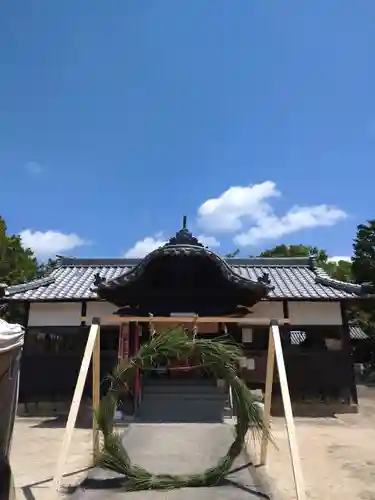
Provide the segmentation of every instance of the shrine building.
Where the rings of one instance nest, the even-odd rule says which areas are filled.
[[[25,307],[25,325],[27,332],[21,372],[20,402],[70,400],[76,381],[92,317],[104,318],[101,322],[101,369],[103,377],[111,371],[117,361],[119,337],[119,326],[105,323],[105,316],[113,315],[145,317],[145,324],[141,323],[141,339],[135,339],[131,327],[128,333],[128,349],[130,356],[141,342],[149,337],[148,320],[150,314],[157,316],[185,315],[248,317],[248,325],[201,323],[198,334],[215,337],[224,333],[242,346],[243,352],[240,367],[240,374],[252,388],[264,388],[268,339],[268,326],[252,326],[252,318],[289,319],[290,325],[280,327],[291,396],[294,400],[328,397],[349,403],[357,404],[357,396],[350,326],[347,317],[347,309],[352,303],[370,297],[362,286],[338,281],[330,277],[318,266],[314,257],[281,258],[277,257],[223,258],[201,244],[184,225],[168,242],[142,259],[110,258],[59,258],[56,266],[48,276],[31,282],[7,288],[2,301],[22,303]],[[91,377],[88,377],[86,392],[90,391]],[[200,372],[195,370],[194,375],[199,383]]]

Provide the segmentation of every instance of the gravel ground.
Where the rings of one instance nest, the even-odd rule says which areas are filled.
[[[360,410],[358,414],[339,415],[335,418],[296,418],[296,428],[308,500],[375,500],[375,388],[358,387]],[[279,500],[296,500],[293,483],[284,418],[272,418],[272,433],[275,439],[278,450],[270,445],[269,458],[265,471],[277,491]]]
[[[375,388],[359,387],[360,414],[340,415],[336,418],[324,418],[320,419],[296,418],[297,433],[302,459],[302,463],[309,500],[375,500]],[[11,459],[17,490],[17,500],[50,500],[49,489],[64,431],[64,420],[41,417],[24,417],[16,419]],[[277,500],[295,500],[285,428],[284,418],[273,418],[272,431],[277,443],[278,450],[271,446],[266,473],[278,490]],[[79,428],[74,431],[73,441],[65,471],[64,485],[75,484],[86,475],[92,450],[90,429]],[[197,450],[197,437],[199,443],[198,447],[205,447],[208,443],[206,433],[209,429],[205,425],[199,424],[203,434],[195,434],[194,440],[186,439],[184,430],[180,436],[185,442],[185,449],[181,451],[181,462],[173,467],[191,467],[186,462],[190,456],[195,456],[196,470],[201,470],[205,465],[195,454]],[[147,453],[138,459],[135,453],[142,453],[135,450],[132,456],[142,464],[153,468],[152,457]],[[177,495],[178,491],[161,494],[160,498],[181,500],[185,500],[189,490],[180,490],[180,498],[166,495]],[[212,450],[211,459],[215,462],[222,452],[223,444]],[[153,433],[152,442],[154,449],[160,447],[161,437]],[[194,499],[200,500],[198,495],[203,495],[206,500],[210,499],[203,491],[194,490]],[[175,457],[177,452],[174,441],[169,450]],[[165,471],[163,463],[156,459],[155,463]],[[256,482],[248,475],[244,481]],[[147,446],[147,439],[143,433],[143,443]],[[239,497],[239,491],[236,487],[236,497]],[[215,494],[213,488],[208,494]],[[164,454],[163,447],[158,452]],[[162,431],[169,433],[170,429]]]

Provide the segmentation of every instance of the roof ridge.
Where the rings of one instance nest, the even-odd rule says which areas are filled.
[[[6,296],[10,296],[17,293],[20,293],[35,289],[40,287],[49,285],[55,282],[55,277],[49,275],[42,278],[36,279],[29,282],[13,285],[7,287],[5,292]]]
[[[104,291],[114,286],[118,286],[125,282],[129,282],[137,280],[140,274],[144,273],[147,266],[152,260],[164,255],[175,256],[179,256],[183,255],[188,256],[193,254],[207,257],[216,262],[219,266],[220,270],[226,279],[237,284],[256,287],[271,291],[272,290],[268,276],[259,277],[255,281],[249,278],[245,277],[238,273],[234,267],[227,262],[228,261],[209,249],[202,246],[175,244],[168,244],[152,251],[143,259],[138,260],[137,264],[130,269],[126,270],[118,276],[108,280],[97,277],[96,290],[100,294],[100,290]]]
[[[124,267],[136,265],[144,259],[138,258],[85,258],[65,257],[61,257],[58,262],[56,267],[80,267],[89,266],[93,267],[116,266],[124,266]]]
[[[357,293],[363,293],[363,289],[362,285],[356,284],[354,283],[341,281],[331,277],[327,272],[316,263],[315,259],[310,259],[315,262],[312,265],[312,269],[316,276],[315,281],[318,283],[336,288],[342,290]]]
[[[293,266],[301,266],[306,267],[311,265],[310,262],[309,257],[266,257],[256,256],[258,257],[238,258],[223,258],[229,265],[234,265],[238,266],[245,265],[274,266]]]

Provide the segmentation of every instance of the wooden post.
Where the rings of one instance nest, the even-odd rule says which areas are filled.
[[[92,362],[92,414],[93,436],[93,464],[95,464],[99,456],[99,430],[96,419],[95,412],[98,409],[100,401],[100,329],[99,329],[96,336],[93,353]]]
[[[305,491],[299,452],[297,444],[296,434],[292,409],[286,371],[279,330],[279,326],[273,322],[271,322],[270,334],[273,338],[279,377],[281,391],[287,429],[288,441],[292,464],[292,468],[297,500],[305,500],[306,496]]]
[[[270,326],[269,333],[268,349],[267,360],[267,368],[266,375],[265,394],[264,407],[263,420],[266,432],[262,437],[260,459],[260,464],[265,466],[267,459],[267,454],[269,438],[270,424],[270,419],[272,399],[272,394],[274,374],[275,348],[272,331]]]
[[[350,395],[349,399],[348,404],[350,404],[350,398],[354,404],[358,405],[358,397],[356,380],[355,376],[353,350],[350,343],[350,327],[345,303],[341,300],[340,305],[342,320],[342,327],[341,331],[342,339],[343,350],[346,355],[345,363],[347,363],[347,367],[350,372],[350,376],[349,387]],[[344,382],[348,383],[346,378]]]
[[[118,358],[118,362],[120,362],[124,360],[127,360],[129,356],[129,327],[130,327],[129,323],[121,323],[120,325],[119,336],[119,345]]]
[[[94,318],[90,330],[77,381],[70,409],[66,427],[60,451],[54,476],[51,488],[52,488],[52,498],[57,498],[57,494],[59,490],[68,453],[80,405],[89,367],[93,352],[95,342],[100,329],[99,318]]]
[[[135,377],[134,396],[134,408],[136,412],[138,409],[138,405],[140,401],[141,379],[140,380],[141,375],[140,370],[137,366],[136,371]],[[140,343],[141,329],[140,325],[137,322],[134,326],[134,353],[136,356],[138,352],[140,347]]]

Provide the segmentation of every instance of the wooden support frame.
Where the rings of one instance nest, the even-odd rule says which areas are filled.
[[[160,323],[170,323],[174,324],[193,323],[236,323],[240,325],[257,326],[270,326],[270,319],[264,318],[252,318],[251,316],[245,317],[236,317],[228,316],[230,317],[220,316],[216,317],[182,316],[151,317],[137,316],[124,316],[122,317],[113,315],[101,318],[102,323],[108,325],[108,324],[131,323],[151,323],[155,324]],[[276,320],[279,325],[289,324],[290,320],[286,318],[281,318]]]
[[[293,476],[297,500],[305,500],[306,496],[299,452],[297,442],[295,426],[292,408],[283,353],[278,322],[272,321],[270,326],[266,377],[265,398],[263,420],[267,432],[270,432],[270,419],[272,400],[272,391],[274,375],[274,371],[275,357],[277,366],[285,417],[288,441],[289,449],[291,460]],[[265,466],[267,458],[268,438],[266,433],[262,438],[261,447],[260,464]]]
[[[109,316],[102,319],[105,324],[138,323],[148,323],[152,320],[152,324],[163,323],[180,324],[191,323],[195,325],[199,323],[236,323],[240,325],[256,326],[271,325],[267,367],[266,396],[264,416],[266,427],[269,429],[275,354],[278,368],[287,425],[290,453],[291,451],[293,472],[298,500],[305,500],[301,470],[295,434],[295,430],[285,367],[278,325],[289,324],[289,319],[283,318],[272,320],[266,318],[236,317],[199,317],[195,316],[179,317],[154,317],[150,318],[133,316],[127,317]],[[73,397],[69,413],[65,432],[59,454],[52,485],[52,498],[57,498],[76,422],[91,359],[93,363],[92,371],[93,411],[99,406],[100,396],[100,318],[93,318]],[[99,433],[93,413],[93,456],[94,460],[99,456]],[[262,446],[262,455],[265,462],[267,451],[267,441],[263,441]]]
[[[274,374],[275,354],[275,346],[273,337],[272,332],[270,327],[269,335],[268,348],[267,358],[265,391],[263,421],[268,434],[270,430],[270,419],[272,400],[272,394]],[[261,442],[261,447],[260,464],[265,466],[267,459],[268,444],[269,440],[267,435],[264,435]]]
[[[96,336],[93,350],[92,361],[92,406],[93,410],[98,408],[100,401],[100,328],[99,326]],[[95,463],[99,456],[99,428],[98,428],[94,412],[94,410],[92,414],[93,438],[93,462]]]
[[[99,360],[100,358],[100,345],[98,339],[100,332],[100,319],[94,318],[91,326],[76,385],[69,413],[63,440],[60,450],[53,480],[52,488],[56,498],[60,487],[65,465],[70,447],[71,441],[77,418],[80,404],[82,399],[83,392],[91,359],[92,357],[94,364],[97,360],[98,352],[99,349]],[[93,374],[97,375],[95,379],[93,387],[93,394],[98,394],[98,388],[97,386],[100,382],[97,367],[93,368]],[[98,434],[96,428],[93,437],[94,443]],[[93,358],[94,348],[96,348],[95,355]],[[94,405],[94,397],[93,402]]]

